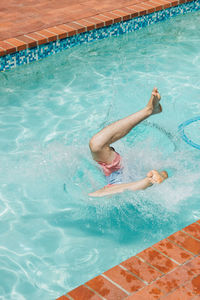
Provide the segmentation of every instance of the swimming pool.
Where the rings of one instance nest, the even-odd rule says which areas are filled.
[[[154,25],[137,32],[74,48],[43,61],[8,72],[0,74],[1,113],[0,176],[1,193],[0,204],[0,234],[1,238],[0,257],[0,275],[1,279],[0,294],[3,299],[36,299],[40,297],[47,299],[53,299],[80,284],[199,218],[199,185],[200,171],[196,167],[200,153],[182,141],[178,133],[178,125],[184,121],[199,115],[199,27],[200,13],[196,12]],[[143,177],[151,168],[167,168],[172,176],[161,186],[134,193],[127,192],[120,195],[98,199],[88,198],[87,193],[105,185],[105,180],[90,157],[88,142],[91,136],[105,125],[143,107],[147,101],[154,85],[158,86],[162,96],[163,113],[153,117],[139,126],[121,141],[115,144],[115,148],[123,155],[127,169],[127,179]],[[195,140],[200,136],[197,125],[190,132]]]

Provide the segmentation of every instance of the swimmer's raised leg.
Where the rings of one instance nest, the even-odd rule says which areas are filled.
[[[124,192],[126,190],[136,191],[139,190],[143,190],[153,185],[154,184],[159,184],[163,182],[164,180],[168,178],[168,175],[166,171],[159,172],[155,170],[151,170],[144,179],[135,182],[120,184],[115,184],[110,186],[106,186],[101,189],[89,194],[89,196],[96,197],[102,197],[108,195],[120,193]]]
[[[103,162],[109,164],[112,162],[115,156],[115,152],[113,150],[109,145],[113,143],[128,134],[130,130],[142,121],[146,119],[150,116],[161,112],[162,108],[159,102],[161,98],[157,88],[154,88],[149,101],[145,108],[135,113],[113,123],[109,125],[92,137],[89,144],[92,155],[94,160]]]

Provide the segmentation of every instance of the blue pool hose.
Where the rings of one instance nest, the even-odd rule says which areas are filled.
[[[190,124],[192,123],[200,120],[200,116],[193,118],[184,122],[178,126],[178,129],[183,140],[189,145],[195,148],[200,150],[200,145],[195,143],[187,137],[184,131],[184,128]]]

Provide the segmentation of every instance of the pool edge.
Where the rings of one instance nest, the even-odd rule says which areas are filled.
[[[40,45],[60,39],[68,37],[81,33],[111,25],[112,24],[128,20],[139,16],[146,15],[150,13],[189,2],[191,2],[194,0],[158,0],[152,1],[148,0],[147,2],[135,5],[131,5],[123,7],[119,9],[114,9],[103,14],[98,14],[94,16],[81,19],[40,30],[23,35],[15,37],[0,41],[0,56],[3,56]]]
[[[80,44],[98,40],[111,36],[115,36],[124,33],[132,32],[155,23],[168,19],[181,14],[199,10],[200,8],[200,0],[181,0],[177,1],[171,0],[147,0],[146,2],[135,5],[128,6],[91,17],[52,27],[35,32],[2,41],[0,41],[0,71],[6,71],[21,65],[28,64],[31,62],[40,60],[44,58]]]
[[[166,238],[108,270],[60,297],[56,300],[65,300],[69,299],[73,300],[88,299],[100,300],[101,299],[124,299],[129,300],[150,299],[186,299],[196,299],[200,294],[200,219],[190,225],[185,227]]]

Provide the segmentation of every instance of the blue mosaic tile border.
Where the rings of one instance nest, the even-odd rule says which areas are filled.
[[[112,36],[116,36],[118,35],[135,31],[152,24],[162,21],[166,20],[172,17],[190,12],[200,10],[200,0],[196,0],[191,2],[183,4],[163,10],[122,22],[113,24],[113,25],[94,30],[63,39],[52,42],[29,49],[23,50],[15,53],[0,57],[0,71],[3,71],[11,69],[17,66],[27,64],[31,62],[36,61],[67,49],[81,44],[99,40]]]

